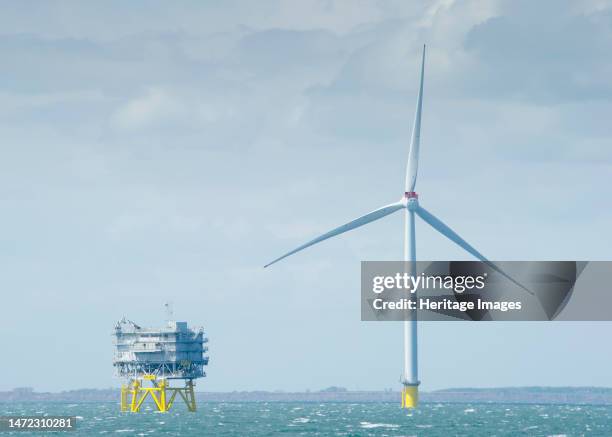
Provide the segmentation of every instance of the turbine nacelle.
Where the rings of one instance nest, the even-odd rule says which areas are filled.
[[[409,191],[405,192],[401,202],[407,209],[411,211],[415,211],[417,210],[419,205],[418,200],[418,195],[416,192],[412,191]]]

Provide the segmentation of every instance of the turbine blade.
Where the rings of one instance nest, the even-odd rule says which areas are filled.
[[[380,208],[373,211],[350,222],[336,228],[296,248],[265,265],[264,267],[267,267],[293,254],[320,242],[335,236],[359,227],[384,217],[400,209],[405,208],[405,204],[401,202],[397,202]]]
[[[406,180],[405,184],[406,192],[412,192],[415,190],[418,168],[418,164],[420,141],[421,113],[422,109],[423,86],[424,78],[425,48],[425,44],[423,47],[420,83],[417,101],[415,117],[414,121],[406,175]]]
[[[420,206],[419,205],[415,211],[418,216],[439,232],[484,263],[522,289],[532,295],[534,295],[534,293],[518,282],[496,265],[485,257],[450,228],[435,216]]]

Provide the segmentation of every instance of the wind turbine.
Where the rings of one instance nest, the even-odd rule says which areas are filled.
[[[293,254],[325,240],[382,218],[400,210],[404,210],[405,221],[404,232],[404,261],[409,262],[410,274],[416,275],[415,214],[447,238],[530,294],[534,294],[516,281],[493,263],[489,261],[479,252],[439,219],[420,205],[415,190],[417,178],[423,91],[425,56],[425,44],[423,47],[419,89],[418,94],[406,174],[404,195],[399,201],[379,208],[317,237],[277,258],[263,267],[267,267]],[[404,322],[404,365],[401,380],[403,385],[402,396],[402,408],[415,408],[418,403],[418,386],[420,382],[418,378],[417,351],[417,323],[416,310],[412,310],[410,316]]]

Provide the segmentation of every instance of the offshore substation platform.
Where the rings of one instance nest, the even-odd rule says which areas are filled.
[[[189,411],[196,412],[196,401],[194,391],[194,380],[206,376],[204,369],[210,359],[205,354],[208,349],[205,345],[208,341],[202,328],[190,329],[186,322],[168,320],[166,325],[160,329],[144,328],[124,317],[115,325],[115,354],[113,363],[118,377],[125,378],[126,382],[122,385],[120,403],[122,412],[139,412],[145,400],[150,396],[157,411],[166,412],[170,410],[178,396],[183,399]]]

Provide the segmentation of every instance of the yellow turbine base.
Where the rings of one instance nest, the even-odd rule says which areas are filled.
[[[192,380],[187,380],[184,387],[171,387],[166,379],[162,378],[158,380],[156,376],[143,375],[142,380],[138,378],[133,379],[127,384],[122,385],[121,389],[120,406],[122,412],[128,412],[136,413],[141,411],[141,407],[146,399],[150,397],[156,410],[160,412],[166,412],[170,410],[173,405],[177,395],[182,398],[190,412],[196,412],[196,402],[194,390],[194,385]],[[152,386],[143,386],[143,381],[149,381]]]
[[[414,385],[415,386],[405,385],[402,391],[402,408],[416,408],[418,404],[418,386]]]

